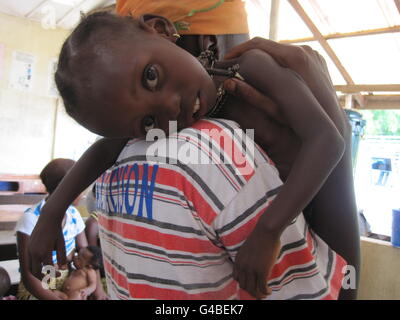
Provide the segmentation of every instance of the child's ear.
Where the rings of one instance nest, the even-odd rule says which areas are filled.
[[[173,23],[169,20],[164,17],[151,14],[145,14],[141,16],[140,15],[139,19],[139,26],[145,30],[152,32],[156,32],[162,36],[175,42],[176,40],[177,31]]]

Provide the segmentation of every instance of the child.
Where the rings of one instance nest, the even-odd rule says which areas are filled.
[[[0,267],[0,298],[1,300],[10,289],[11,285],[11,282],[10,277],[7,271],[2,267]]]
[[[56,294],[64,300],[84,300],[96,290],[97,282],[97,275],[96,270],[100,270],[102,263],[101,248],[94,246],[88,246],[88,247],[80,249],[79,253],[72,259],[76,270],[72,271],[71,273],[64,283],[61,291],[57,291]]]
[[[21,299],[29,299],[33,296],[39,299],[54,299],[56,298],[52,292],[44,289],[41,282],[32,275],[29,266],[28,245],[32,231],[41,215],[41,211],[47,199],[43,199],[41,202],[25,211],[24,215],[18,222],[16,228],[18,249],[21,272],[21,282],[18,289],[18,297]],[[63,211],[62,222],[67,260],[71,261],[76,247],[81,248],[87,246],[87,243],[84,231],[84,223],[78,210],[72,205]],[[76,162],[70,159],[54,159],[46,165],[39,175],[46,188],[47,192],[51,195],[65,175]],[[52,256],[47,259],[47,264],[57,263],[57,259],[56,252],[53,252]],[[59,270],[61,274],[57,281],[61,283],[67,274],[67,270]],[[58,267],[63,269],[62,263]]]
[[[279,140],[282,136],[265,136],[263,132],[266,125],[273,125],[263,110],[247,109],[242,101],[222,95],[217,99],[217,89],[225,78],[220,76],[210,77],[202,65],[194,58],[173,44],[176,40],[176,31],[171,23],[164,18],[146,15],[137,20],[117,17],[105,14],[94,14],[81,23],[64,44],[60,57],[56,81],[67,111],[75,120],[93,132],[108,137],[94,144],[82,157],[79,164],[65,181],[64,190],[57,190],[53,197],[58,199],[48,211],[60,212],[60,208],[68,202],[74,191],[84,189],[104,171],[114,163],[119,153],[129,138],[142,137],[152,128],[159,128],[168,133],[168,121],[177,119],[178,129],[190,126],[200,118],[211,114],[237,121],[243,129],[254,128],[256,141],[263,147],[269,146],[271,140]],[[255,237],[260,244],[266,232],[274,242],[260,255],[261,265],[272,259],[273,251],[282,231],[306,206],[314,197],[344,153],[344,140],[333,123],[300,77],[289,69],[278,66],[270,56],[255,49],[229,61],[216,62],[213,68],[226,70],[238,64],[240,76],[249,83],[278,103],[289,125],[301,141],[297,150],[291,150],[297,155],[288,177],[280,192],[268,209],[268,219],[262,216],[255,229],[259,233]],[[217,75],[230,74],[223,71],[214,71]],[[269,153],[274,153],[274,149],[268,149]]]

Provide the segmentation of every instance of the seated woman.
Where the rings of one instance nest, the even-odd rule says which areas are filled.
[[[47,200],[45,198],[37,204],[27,210],[17,224],[16,228],[17,242],[21,273],[21,281],[19,285],[17,297],[20,299],[41,299],[45,300],[52,299],[60,299],[52,291],[44,288],[41,281],[34,277],[30,270],[28,250],[28,246],[31,233],[39,219],[41,214],[41,210]],[[87,246],[87,242],[84,230],[85,226],[80,214],[72,204],[65,212],[62,219],[62,230],[64,237],[66,251],[67,261],[71,262],[76,248],[83,248]],[[55,159],[46,165],[40,174],[41,179],[46,188],[50,196],[63,178],[76,162],[69,159]],[[47,264],[54,264],[60,276],[55,279],[55,283],[50,283],[55,286],[60,289],[64,279],[68,276],[68,268],[64,265],[57,265],[57,256],[55,250],[50,258],[47,259]]]

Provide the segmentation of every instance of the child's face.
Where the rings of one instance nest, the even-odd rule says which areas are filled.
[[[86,248],[82,248],[81,250],[80,248],[78,255],[75,255],[73,259],[73,262],[76,268],[79,269],[92,266],[90,262],[93,256],[93,253],[89,250]]]
[[[176,120],[178,124],[178,129],[190,126],[196,121],[205,115],[215,102],[216,96],[215,84],[196,58],[174,44],[158,35],[143,31],[132,41],[116,45],[97,55],[96,72],[97,77],[94,81],[93,85],[96,91],[96,101],[107,101],[103,107],[95,105],[85,106],[85,111],[74,117],[77,121],[90,130],[102,136],[120,138],[143,137],[150,128],[159,128],[168,133],[168,120]],[[200,101],[200,107],[197,111],[196,101]]]

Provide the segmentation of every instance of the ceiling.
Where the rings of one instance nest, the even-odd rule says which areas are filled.
[[[400,0],[245,0],[251,35],[269,38],[284,43],[299,45],[309,45],[323,55],[327,61],[330,74],[338,92],[354,96],[358,107],[365,108],[375,107],[400,108],[400,36]],[[72,29],[79,21],[81,12],[86,13],[90,11],[115,4],[113,0],[0,0],[0,12],[45,23],[52,22],[53,27]]]
[[[248,12],[252,35],[263,36],[284,43],[298,45],[308,45],[322,54],[327,62],[329,71],[336,89],[343,99],[347,106],[359,108],[400,109],[400,0],[247,0],[252,6]],[[266,21],[270,21],[269,30],[269,35],[266,26]],[[265,18],[267,10],[270,15]],[[264,3],[270,2],[269,6]]]
[[[58,27],[67,29],[71,29],[76,25],[80,18],[80,13],[82,12],[86,13],[92,10],[115,4],[116,0],[0,0],[0,12],[15,16],[21,17],[51,25],[53,27]]]

